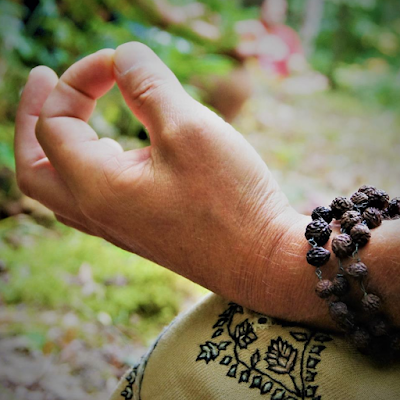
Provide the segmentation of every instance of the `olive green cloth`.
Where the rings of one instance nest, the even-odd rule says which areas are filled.
[[[285,323],[251,311],[214,295],[209,295],[187,313],[177,318],[160,336],[154,346],[142,360],[140,364],[129,370],[121,380],[111,400],[182,400],[207,399],[248,400],[258,399],[279,400],[309,399],[320,400],[400,400],[400,365],[377,366],[366,357],[356,352],[341,336]]]

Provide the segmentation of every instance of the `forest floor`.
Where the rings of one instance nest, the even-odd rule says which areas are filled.
[[[139,359],[161,328],[205,293],[194,285],[160,268],[153,266],[100,241],[63,228],[48,228],[38,224],[30,217],[21,216],[0,221],[0,288],[2,292],[0,314],[0,400],[57,400],[106,399],[127,367]],[[299,211],[309,213],[316,205],[328,205],[336,195],[349,195],[364,183],[374,184],[394,196],[400,196],[400,164],[397,159],[400,152],[400,118],[393,110],[374,107],[345,93],[328,91],[304,95],[289,94],[266,85],[258,85],[253,97],[233,124],[257,150],[268,165],[291,202]]]

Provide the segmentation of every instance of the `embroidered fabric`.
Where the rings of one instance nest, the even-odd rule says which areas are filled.
[[[111,400],[158,400],[224,399],[237,400],[267,399],[272,400],[372,400],[381,399],[394,400],[400,398],[400,364],[378,365],[371,363],[369,358],[359,353],[340,335],[320,331],[274,319],[252,311],[214,295],[209,295],[186,314],[176,319],[161,335],[139,365],[130,370],[121,382]]]

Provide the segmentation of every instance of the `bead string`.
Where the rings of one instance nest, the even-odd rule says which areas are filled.
[[[362,262],[359,256],[359,249],[367,244],[371,236],[370,231],[380,225],[383,219],[395,219],[400,218],[400,198],[395,198],[390,201],[387,193],[372,186],[364,185],[348,199],[343,197],[339,197],[333,200],[329,207],[318,207],[312,211],[312,222],[307,226],[305,236],[311,247],[306,256],[307,262],[316,268],[315,272],[318,279],[316,290],[317,295],[327,301],[330,315],[339,327],[345,332],[356,348],[362,352],[376,356],[380,359],[400,358],[400,332],[388,324],[387,319],[381,311],[381,300],[377,295],[367,292],[365,285],[365,279],[368,272],[367,266]],[[334,219],[341,221],[340,234],[332,240],[332,250],[338,260],[338,272],[333,280],[323,279],[321,267],[329,261],[331,252],[323,247],[328,241],[332,231],[329,224]],[[361,305],[355,308],[347,305],[350,289],[350,285],[346,276],[351,276],[357,281],[362,293]],[[352,262],[344,267],[343,260],[351,257]],[[362,312],[356,312],[357,308],[361,308]]]

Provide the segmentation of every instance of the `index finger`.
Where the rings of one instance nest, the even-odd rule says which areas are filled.
[[[84,58],[73,65],[62,75],[57,85],[45,102],[36,127],[36,136],[44,151],[54,167],[65,180],[68,185],[77,186],[82,180],[82,173],[97,167],[109,158],[121,153],[122,149],[117,146],[110,146],[110,141],[100,140],[94,130],[87,123],[96,105],[96,100],[110,90],[114,84],[113,63],[114,49],[105,49]]]
[[[46,156],[33,133],[43,105],[47,97],[56,85],[58,81],[57,75],[49,68],[41,66],[33,69],[29,75],[28,80],[23,90],[16,117],[15,148],[15,153],[17,172],[32,166],[35,162],[42,159]]]

